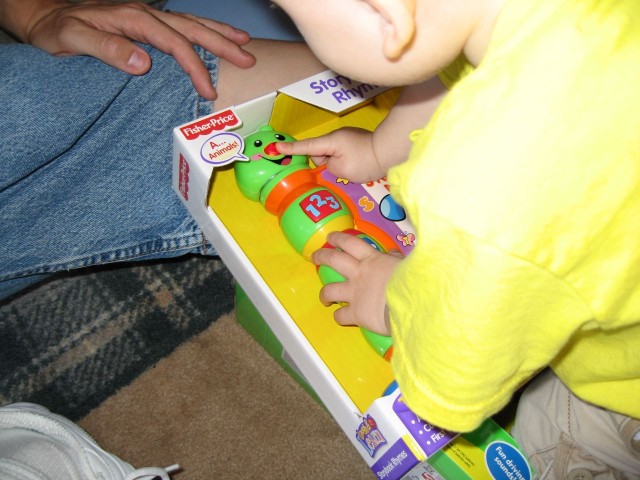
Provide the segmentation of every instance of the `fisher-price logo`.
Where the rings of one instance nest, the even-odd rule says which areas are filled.
[[[241,125],[241,120],[236,114],[233,109],[228,109],[207,117],[206,117],[188,125],[179,128],[180,130],[187,140],[193,140],[197,138],[201,135],[208,135],[216,131],[221,131]]]

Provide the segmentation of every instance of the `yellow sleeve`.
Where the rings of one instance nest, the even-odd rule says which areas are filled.
[[[420,222],[424,234],[414,250],[392,277],[387,292],[394,343],[393,369],[407,404],[421,417],[439,427],[455,431],[471,431],[485,419],[504,407],[518,387],[554,358],[572,332],[591,318],[591,314],[572,288],[547,271],[510,255],[473,237],[438,217],[429,215]]]

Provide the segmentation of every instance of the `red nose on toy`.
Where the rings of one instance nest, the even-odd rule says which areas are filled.
[[[280,153],[276,147],[276,143],[275,142],[266,146],[264,150],[265,154],[273,156],[281,154]]]

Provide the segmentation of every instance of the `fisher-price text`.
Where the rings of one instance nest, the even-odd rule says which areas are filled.
[[[228,109],[198,120],[197,121],[180,128],[180,130],[187,140],[192,140],[202,135],[207,135],[217,131],[222,131],[241,125],[241,120],[232,109]]]

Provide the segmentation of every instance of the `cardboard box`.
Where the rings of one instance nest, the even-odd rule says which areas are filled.
[[[441,469],[437,463],[426,464],[427,457],[436,459],[444,444],[462,445],[461,436],[440,431],[424,424],[417,430],[406,424],[418,418],[402,406],[397,391],[383,395],[393,381],[390,365],[368,345],[359,329],[338,326],[333,319],[333,309],[323,307],[317,298],[321,285],[315,267],[294,251],[280,229],[277,218],[266,211],[261,204],[246,199],[237,187],[231,162],[246,160],[241,152],[244,138],[267,123],[300,139],[320,135],[344,126],[353,126],[373,130],[383,119],[399,94],[399,89],[386,90],[372,85],[356,83],[343,76],[328,71],[254,100],[174,128],[174,188],[232,273],[246,296],[239,296],[238,315],[260,318],[243,322],[249,331],[266,346],[272,355],[290,366],[290,371],[316,394],[379,478],[416,478],[417,472],[454,478],[446,468],[456,461],[448,454],[441,454]],[[403,223],[396,238],[400,246],[408,248],[409,228]],[[437,448],[430,448],[419,436],[426,431]],[[370,187],[385,190],[383,180]],[[527,478],[531,477],[476,477],[469,478]]]

